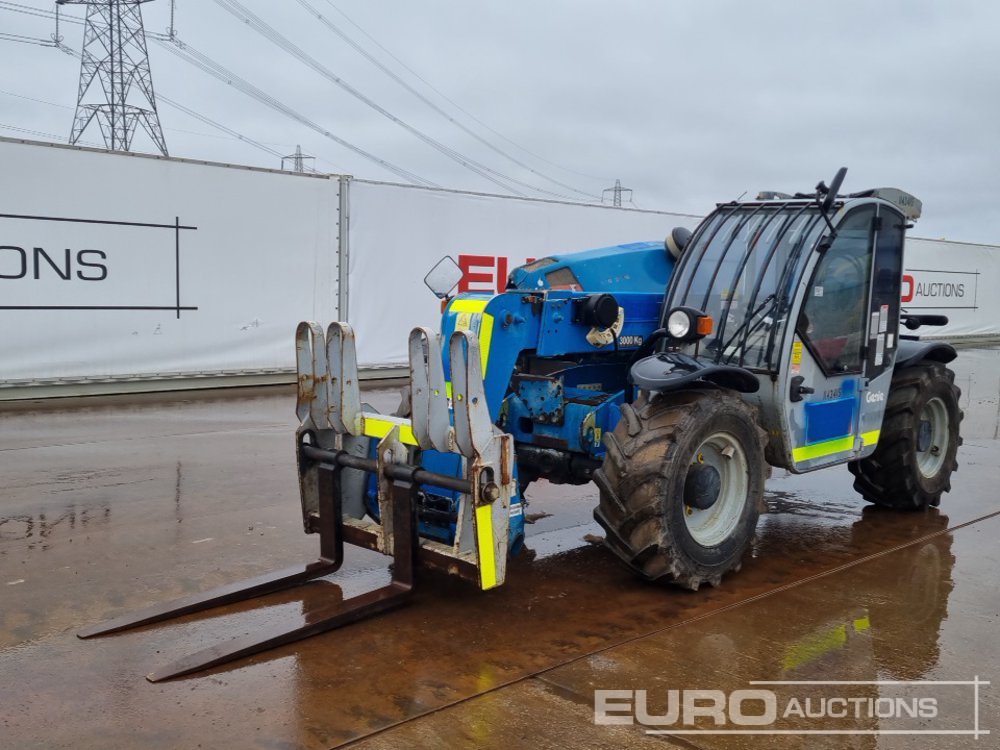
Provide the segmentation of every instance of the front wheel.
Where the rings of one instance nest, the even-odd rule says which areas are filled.
[[[607,454],[603,466],[593,476],[600,490],[600,502],[594,516],[607,532],[605,544],[643,579],[668,581],[695,590],[704,582],[717,586],[725,573],[738,570],[753,538],[763,500],[765,465],[763,448],[767,435],[757,426],[754,409],[737,395],[726,391],[706,390],[641,396],[634,405],[622,405],[622,419],[606,440]]]
[[[951,489],[951,475],[957,468],[956,454],[962,440],[958,431],[963,414],[959,407],[960,390],[954,385],[954,373],[942,364],[934,362],[923,362],[894,373],[877,448],[870,457],[849,463],[849,469],[855,477],[854,488],[868,501],[884,507],[913,510],[939,505],[941,495]]]

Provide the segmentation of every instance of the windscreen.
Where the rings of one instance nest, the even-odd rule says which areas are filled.
[[[667,309],[682,305],[699,309],[712,317],[715,322],[713,333],[701,343],[699,355],[721,364],[732,364],[759,370],[777,370],[776,358],[793,299],[800,261],[814,245],[826,226],[815,204],[775,204],[724,206],[706,221],[684,253]]]

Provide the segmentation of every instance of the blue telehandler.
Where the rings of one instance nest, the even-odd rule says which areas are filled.
[[[425,281],[445,301],[440,334],[418,326],[409,337],[409,387],[399,413],[382,415],[361,402],[353,331],[347,323],[300,323],[296,333],[298,383],[296,448],[304,529],[320,536],[319,560],[118,618],[80,633],[84,637],[112,632],[268,593],[329,574],[342,565],[345,541],[393,556],[391,583],[335,605],[305,625],[252,635],[194,654],[148,676],[153,681],[186,674],[343,625],[406,603],[420,567],[465,577],[485,591],[504,584],[509,555],[516,553],[524,538],[524,489],[531,481],[598,485],[601,499],[593,514],[605,531],[605,546],[642,578],[697,589],[739,569],[753,538],[771,465],[797,473],[846,464],[861,495],[871,503],[904,510],[938,504],[957,465],[961,412],[949,362],[957,356],[953,347],[900,332],[948,322],[941,316],[912,314],[900,308],[904,237],[922,207],[915,197],[893,187],[839,194],[846,170],[841,168],[828,188],[822,181],[811,194],[762,193],[756,200],[721,203],[692,232],[678,227],[666,239],[547,257],[513,270],[503,294],[449,294],[457,282],[454,262],[438,264]]]

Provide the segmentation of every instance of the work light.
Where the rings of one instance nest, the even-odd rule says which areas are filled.
[[[678,307],[670,311],[667,318],[666,328],[669,335],[674,339],[684,341],[694,341],[712,333],[713,321],[711,317],[696,309],[687,307]]]

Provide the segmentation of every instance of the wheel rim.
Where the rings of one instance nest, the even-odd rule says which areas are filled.
[[[719,496],[712,506],[703,510],[684,505],[684,514],[687,530],[695,542],[706,547],[716,546],[729,537],[738,525],[748,498],[749,470],[746,454],[735,437],[728,432],[718,432],[708,437],[694,453],[692,464],[699,463],[709,464],[718,471],[721,481]]]
[[[921,410],[920,417],[921,425],[928,424],[930,433],[930,441],[925,450],[919,450],[919,444],[916,453],[918,469],[923,476],[929,478],[934,477],[943,467],[948,448],[949,436],[948,432],[949,426],[948,412],[944,401],[938,397],[933,397],[926,402]]]

